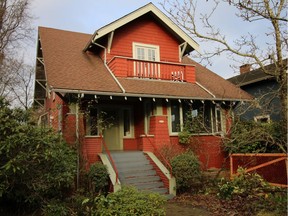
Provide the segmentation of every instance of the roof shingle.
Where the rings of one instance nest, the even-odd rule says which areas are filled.
[[[248,100],[252,98],[249,94],[243,91],[239,88],[187,57],[184,58],[183,63],[196,65],[196,77],[197,83],[184,83],[168,81],[150,80],[131,78],[118,78],[119,83],[125,88],[125,94],[121,89],[106,67],[100,57],[91,53],[82,51],[86,43],[91,39],[91,35],[54,29],[41,27],[39,29],[39,35],[41,43],[48,85],[55,89],[80,91],[103,92],[114,94],[140,95],[148,95],[156,97],[171,98],[171,97],[188,98],[239,100]],[[217,97],[215,99],[213,95]]]
[[[117,92],[123,92],[109,73],[100,57],[92,54],[82,52],[83,47],[91,37],[91,35],[66,31],[40,27],[39,29],[39,33],[45,65],[45,69],[47,77],[48,84],[54,88],[92,91]]]

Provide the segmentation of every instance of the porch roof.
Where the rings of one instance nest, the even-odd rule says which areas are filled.
[[[142,97],[168,98],[191,99],[195,98],[211,100],[250,100],[251,96],[234,85],[197,63],[188,58],[184,58],[183,63],[196,65],[196,83],[178,82],[154,80],[149,80],[134,78],[117,78],[105,67],[104,63],[100,57],[89,52],[82,52],[83,45],[92,35],[41,27],[39,29],[39,38],[41,45],[44,61],[47,84],[49,89],[53,91],[105,95],[133,96]]]

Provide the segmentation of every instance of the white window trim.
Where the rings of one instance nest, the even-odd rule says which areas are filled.
[[[156,62],[158,61],[159,63],[160,59],[160,47],[158,45],[146,44],[145,43],[133,42],[133,58],[136,59],[137,59],[137,52],[136,48],[139,47],[151,48],[156,50],[155,60]]]
[[[254,121],[256,122],[258,122],[262,119],[267,119],[267,123],[270,123],[270,115],[262,115],[258,116],[254,116]]]
[[[171,103],[169,102],[167,109],[168,107],[168,122],[169,134],[172,136],[178,135],[179,132],[173,132],[172,129],[172,122],[171,115],[172,117],[171,108]],[[179,107],[180,123],[180,131],[184,130],[183,129],[183,110],[182,105],[183,104],[179,103]]]
[[[216,131],[214,131],[214,122],[211,118],[212,126],[212,134],[224,134],[226,129],[226,122],[224,116],[225,118],[224,111],[221,107],[216,105],[214,110],[215,116],[215,120],[216,126],[215,124]],[[217,130],[218,125],[218,121],[217,110],[219,110],[220,114],[221,128]],[[212,108],[211,111],[212,112],[213,112]]]
[[[195,135],[210,135],[217,134],[222,135],[225,133],[226,129],[226,124],[224,110],[220,107],[218,107],[218,108],[220,111],[220,115],[221,127],[220,131],[214,131],[214,126],[212,111],[213,113],[213,109],[210,108],[210,112],[211,114],[210,118],[211,124],[211,132],[209,133],[205,132],[197,134],[192,134]],[[169,103],[168,106],[168,121],[169,135],[174,136],[175,136],[179,134],[179,132],[172,132],[172,128],[171,113],[171,103]],[[180,131],[184,130],[183,129],[183,110],[182,103],[179,103],[180,124]],[[217,109],[216,105],[214,111],[215,115],[216,123],[217,125]]]
[[[129,106],[125,107],[124,106],[121,110],[120,117],[121,118],[123,119],[120,119],[120,131],[123,131],[120,133],[123,133],[123,138],[134,138],[134,118],[133,109]],[[130,132],[132,132],[128,135],[125,135],[124,130],[124,110],[129,110],[130,124]]]

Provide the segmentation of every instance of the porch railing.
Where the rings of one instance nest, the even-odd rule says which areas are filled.
[[[165,163],[166,167],[167,168],[168,168],[170,173],[170,177],[174,176],[172,174],[172,167],[168,160],[163,156],[156,146],[150,139],[146,133],[145,136],[148,140],[152,146],[153,148],[153,149],[158,153],[156,154],[160,156],[162,160],[161,161]]]
[[[105,151],[107,154],[113,168],[116,174],[115,184],[116,183],[117,183],[119,178],[117,177],[119,177],[118,170],[113,159],[109,150],[106,144],[102,135],[102,134],[100,135],[102,143],[104,147]]]
[[[116,76],[129,77],[152,79],[167,80],[183,82],[187,82],[187,72],[191,69],[192,65],[187,65],[178,63],[168,62],[151,61],[143,60],[139,60],[131,58],[122,57],[114,57],[108,64],[110,68]]]

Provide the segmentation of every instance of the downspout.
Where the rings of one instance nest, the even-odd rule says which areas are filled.
[[[196,84],[208,93],[214,98],[216,98],[216,96],[206,88],[199,83],[197,81]]]
[[[77,153],[77,168],[76,185],[77,189],[79,189],[79,185],[80,169],[80,153],[81,149],[80,147],[79,130],[79,107],[78,107],[80,103],[79,104],[80,100],[80,97],[78,93],[75,114],[75,121],[76,119],[75,124],[76,124],[75,127],[76,137]]]
[[[106,47],[105,47],[100,44],[96,43],[92,41],[91,43],[103,49],[104,49],[104,64],[106,68],[109,72],[110,74],[118,85],[122,91],[122,93],[125,93],[126,92],[124,88],[115,76],[114,74],[110,69],[107,64],[106,53]]]

